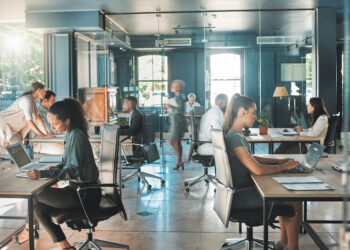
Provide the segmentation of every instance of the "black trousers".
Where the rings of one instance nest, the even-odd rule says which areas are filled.
[[[66,238],[60,226],[53,222],[50,214],[55,210],[60,209],[69,209],[73,210],[82,209],[76,190],[69,186],[64,188],[49,188],[45,190],[34,196],[33,201],[33,206],[34,216],[36,220],[34,223],[39,222],[45,229],[50,235],[54,242],[59,242],[65,240]],[[101,189],[89,189],[80,192],[84,205],[89,208],[98,206],[100,202],[101,198]]]

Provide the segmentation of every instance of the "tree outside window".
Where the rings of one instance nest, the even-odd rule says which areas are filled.
[[[156,107],[161,105],[161,97],[167,93],[168,89],[168,71],[167,56],[157,55],[146,55],[138,57],[138,74],[139,96],[139,105],[146,107]]]

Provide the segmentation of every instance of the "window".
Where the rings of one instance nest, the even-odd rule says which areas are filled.
[[[29,89],[30,85],[33,81],[44,82],[44,54],[43,35],[28,31],[23,24],[12,24],[0,24],[0,100],[0,110],[4,110],[10,105],[24,92]]]
[[[161,101],[162,95],[166,94],[168,90],[168,76],[167,57],[160,55],[147,55],[145,56],[138,57],[138,75],[139,97],[139,105],[146,107],[153,107],[161,105]]]
[[[210,56],[210,96],[211,104],[215,104],[215,98],[218,94],[223,93],[227,95],[229,99],[236,93],[241,93],[241,56],[238,54],[228,53],[223,54],[216,54]]]
[[[313,94],[312,93],[312,53],[308,53],[307,55],[306,53],[306,103],[308,103]]]

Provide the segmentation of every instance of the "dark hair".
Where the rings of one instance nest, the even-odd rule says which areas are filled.
[[[242,96],[239,94],[235,94],[231,99],[224,116],[223,126],[222,128],[225,133],[231,128],[234,121],[237,116],[238,112],[240,108],[244,108],[245,110],[249,110],[255,103],[252,99],[246,96]]]
[[[124,98],[132,103],[132,108],[135,109],[137,105],[138,101],[137,100],[134,96],[129,96]]]
[[[52,97],[50,96],[55,96],[56,98],[56,94],[52,91],[50,90],[46,90],[45,93],[45,97],[43,98],[48,100]],[[42,98],[40,101],[40,104],[43,100]]]
[[[31,95],[33,93],[37,90],[39,89],[43,89],[45,88],[44,84],[41,83],[37,81],[35,82],[34,82],[31,84],[30,91],[24,92],[21,96]]]
[[[82,104],[78,101],[76,99],[66,98],[65,100],[59,101],[55,103],[49,108],[48,112],[57,116],[58,119],[62,121],[67,121],[65,120],[70,119],[69,131],[75,128],[78,128],[82,130],[87,136],[88,134],[88,126],[87,121],[85,117],[85,113]]]
[[[319,98],[315,97],[314,98],[310,98],[309,102],[312,107],[314,107],[314,111],[311,115],[312,117],[312,121],[310,125],[311,128],[315,123],[319,116],[324,115],[326,115],[329,119],[330,117],[326,109],[323,99],[318,97]]]

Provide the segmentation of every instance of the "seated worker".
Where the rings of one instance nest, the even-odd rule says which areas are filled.
[[[235,94],[232,98],[225,113],[223,125],[224,137],[232,175],[232,182],[235,188],[252,188],[245,191],[241,191],[232,202],[232,209],[254,209],[261,208],[261,217],[263,212],[263,202],[261,197],[258,192],[252,179],[250,174],[259,175],[265,175],[274,174],[300,166],[300,163],[291,159],[272,159],[253,156],[248,142],[242,132],[243,127],[252,127],[256,119],[256,106],[253,100],[248,97]],[[298,250],[298,239],[302,213],[301,206],[301,202],[283,202],[283,204],[293,207],[296,214],[294,217],[279,217],[280,229],[280,239],[277,243],[274,249],[283,249]]]
[[[44,124],[48,132],[52,134],[56,134],[55,133],[52,129],[47,117],[48,111],[51,106],[55,103],[56,99],[56,95],[53,91],[49,90],[45,90],[45,95],[43,99],[40,99],[40,101],[36,103],[37,112],[42,118]],[[55,154],[59,155],[63,154],[64,150],[64,145],[61,143],[35,143],[33,146],[35,152],[47,154]]]
[[[299,135],[303,136],[316,137],[320,137],[320,144],[324,145],[324,141],[327,134],[328,128],[328,121],[330,117],[325,106],[322,98],[311,98],[308,103],[307,108],[307,112],[311,115],[312,119],[310,127],[308,130],[303,130],[299,125],[293,129],[300,134]],[[307,152],[306,143],[301,143],[285,142],[280,144],[280,146],[276,149],[275,154],[300,154],[300,153],[304,154]]]
[[[128,136],[121,141],[124,141],[131,137],[133,143],[141,143],[142,137],[142,126],[143,118],[141,113],[137,108],[137,100],[134,96],[129,96],[125,98],[123,105],[123,111],[128,113],[129,115],[129,126],[125,127],[121,127],[120,131],[120,135],[125,135]],[[142,148],[138,146],[133,146],[133,154],[139,155],[143,155]]]
[[[193,110],[193,107],[198,106],[200,106],[200,104],[194,100],[196,100],[196,95],[193,93],[189,93],[187,97],[189,101],[185,102],[185,113],[188,114]]]
[[[64,180],[78,184],[86,183],[93,184],[99,182],[99,174],[88,137],[88,126],[82,105],[77,101],[73,99],[65,99],[62,101],[57,102],[50,107],[48,115],[48,120],[54,130],[58,133],[65,133],[65,145],[62,163],[57,166],[48,168],[47,170],[29,170],[26,173],[30,179],[47,178],[55,178],[59,180]],[[73,250],[77,249],[69,243],[60,225],[57,225],[52,219],[50,213],[60,209],[73,209],[71,210],[81,209],[81,202],[90,208],[98,207],[101,199],[101,188],[85,190],[81,200],[78,197],[74,185],[69,185],[61,189],[55,185],[45,189],[38,193],[33,197],[33,205],[34,217],[46,231],[54,242],[58,244],[59,249]],[[29,238],[29,226],[27,222],[25,229],[17,235],[13,236],[13,241],[19,244],[26,242]],[[35,235],[38,237],[37,230]]]
[[[210,131],[212,128],[217,129],[222,128],[223,121],[226,108],[227,108],[228,98],[226,94],[218,94],[215,99],[215,103],[202,117],[200,122],[198,138],[199,138],[199,141],[211,141],[211,135]],[[213,149],[211,143],[205,143],[200,145],[197,150],[198,154],[203,155],[213,155]]]

